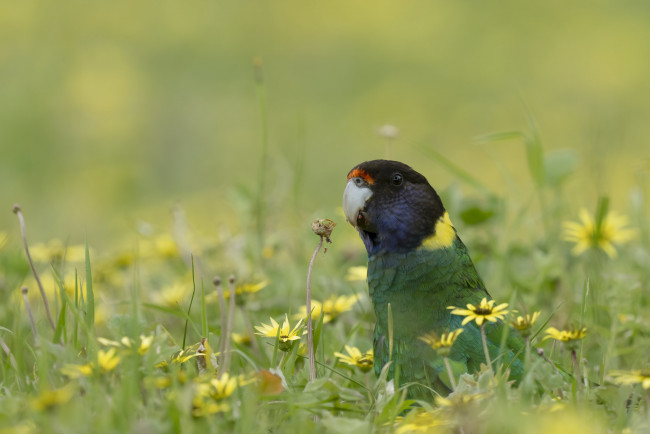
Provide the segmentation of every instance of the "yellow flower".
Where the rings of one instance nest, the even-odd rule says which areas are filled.
[[[297,323],[295,327],[291,330],[287,315],[285,313],[285,319],[281,328],[279,325],[273,318],[270,318],[271,322],[271,325],[264,324],[263,322],[261,326],[254,326],[259,331],[255,333],[261,336],[274,338],[278,337],[279,343],[279,349],[286,352],[290,350],[293,342],[300,339],[300,331],[302,324],[302,319]]]
[[[153,241],[155,247],[155,251],[163,258],[171,258],[175,257],[179,254],[177,245],[175,241],[171,235],[167,234],[162,234],[155,237]]]
[[[63,288],[73,300],[75,296],[75,272],[69,267],[62,276],[55,277],[54,273],[43,273],[39,276],[47,297],[49,299],[59,297],[60,285],[58,284],[62,284]],[[37,282],[31,274],[24,282],[24,286],[28,286],[29,290],[28,295],[31,301],[38,303],[42,301]],[[82,293],[84,298],[87,296],[85,287],[81,288],[80,289],[79,284],[77,290],[80,296]]]
[[[539,317],[541,313],[540,311],[537,311],[532,314],[520,315],[514,319],[510,321],[510,325],[520,333],[524,337],[529,336],[533,325]]]
[[[254,382],[255,378],[246,379],[242,376],[231,377],[228,373],[224,373],[220,378],[212,378],[208,383],[199,383],[197,386],[197,392],[193,401],[193,416],[203,416],[220,412],[228,412],[231,408],[229,403],[224,400],[231,396],[238,386],[242,386]]]
[[[235,286],[236,304],[244,304],[244,300],[242,296],[249,296],[258,292],[269,284],[269,281],[265,280],[255,283],[249,283]],[[212,291],[210,294],[206,295],[206,303],[214,303],[219,301],[219,295],[217,291]],[[223,292],[224,299],[229,299],[230,295],[230,289],[224,289]]]
[[[201,356],[205,356],[205,353],[198,352],[198,348],[200,347],[200,344],[195,344],[188,347],[184,350],[179,351],[172,355],[170,359],[171,363],[180,364],[184,363],[193,358]],[[155,365],[156,368],[165,368],[169,363],[165,360]]]
[[[135,260],[135,256],[133,252],[127,251],[117,253],[113,259],[112,264],[114,267],[121,268],[125,268],[131,266]]]
[[[190,298],[192,293],[192,283],[177,282],[172,285],[167,286],[154,295],[155,301],[159,304],[164,306],[173,308],[177,307],[185,300]]]
[[[360,297],[358,294],[347,296],[343,295],[337,297],[333,295],[328,299],[323,302],[322,310],[325,314],[330,316],[332,321],[336,319],[341,313],[351,310],[354,305],[356,304]]]
[[[269,282],[265,280],[257,283],[253,283],[238,285],[235,288],[235,293],[236,297],[240,295],[249,294],[253,294],[268,286]],[[230,295],[230,290],[224,290],[224,298],[228,299]]]
[[[221,401],[233,394],[237,386],[237,377],[230,377],[228,373],[224,373],[220,378],[213,378],[209,383],[199,383],[197,389],[197,393],[193,401],[193,416],[203,416],[220,412],[225,412],[229,411],[231,407],[229,403]]]
[[[251,343],[251,337],[248,333],[242,334],[237,333],[233,332],[232,334],[231,332],[231,337],[234,342],[240,345],[250,345]]]
[[[73,384],[68,384],[68,385],[58,389],[48,389],[44,390],[36,397],[31,399],[30,403],[32,408],[37,411],[47,410],[66,403],[73,397],[74,393]]]
[[[100,337],[97,338],[98,342],[105,346],[109,346],[113,347],[131,349],[134,344],[133,340],[125,336],[121,338],[119,342]],[[139,346],[137,350],[140,355],[144,355],[148,351],[152,344],[154,339],[154,335],[148,336],[140,335],[140,342]]]
[[[79,365],[69,364],[65,365],[61,368],[61,372],[68,377],[75,379],[82,377],[88,377],[97,372],[106,373],[115,369],[119,363],[121,359],[120,357],[116,355],[117,351],[116,348],[111,348],[109,351],[99,350],[97,356],[97,365],[93,362],[83,365]],[[96,369],[98,365],[100,369]]]
[[[200,347],[199,342],[186,348],[173,355],[171,359],[172,363],[182,364],[191,359],[199,356],[203,356],[205,354],[199,351]]]
[[[614,382],[618,384],[624,385],[631,384],[640,384],[646,390],[650,390],[650,372],[649,368],[644,370],[622,371],[614,371],[610,372],[610,376],[614,377]]]
[[[67,245],[62,241],[57,239],[53,239],[46,243],[37,243],[30,247],[30,254],[34,262],[51,263],[49,262],[60,261],[64,259],[68,262],[83,262],[85,259],[85,245]]]
[[[237,386],[238,381],[238,377],[230,377],[228,373],[224,373],[220,378],[213,378],[207,385],[207,394],[214,399],[223,399],[229,397],[233,393]]]
[[[151,234],[149,229],[140,232],[147,236],[140,241],[138,248],[138,256],[142,259],[165,260],[179,256],[179,249],[177,244],[173,237],[169,234],[164,233],[155,235]],[[198,254],[199,252],[192,250],[194,253]],[[145,222],[144,225],[148,225]]]
[[[546,335],[543,340],[552,339],[563,342],[569,342],[582,339],[586,336],[587,329],[584,327],[580,329],[563,330],[559,330],[554,327],[550,327],[545,330]]]
[[[358,348],[345,345],[345,349],[349,355],[347,355],[337,352],[334,353],[335,356],[340,359],[340,361],[349,365],[355,366],[363,372],[367,372],[373,368],[373,349],[369,350],[365,353],[362,354]]]
[[[563,239],[576,244],[571,252],[575,255],[581,254],[590,248],[603,250],[610,258],[616,257],[617,253],[614,245],[625,243],[636,237],[636,230],[624,227],[628,224],[627,217],[613,212],[608,214],[604,218],[599,229],[596,223],[586,209],[582,208],[579,213],[580,223],[576,222],[564,222],[564,228]]]
[[[83,377],[90,377],[93,373],[93,366],[95,365],[89,364],[82,365],[66,364],[61,369],[61,373],[72,379],[77,379]]]
[[[346,281],[366,281],[367,277],[367,266],[355,266],[348,268],[347,273],[344,279]]]
[[[410,415],[397,425],[395,431],[396,434],[402,434],[422,432],[434,434],[439,432],[444,433],[449,432],[449,421],[443,419],[439,413],[420,410],[416,410],[414,417]]]
[[[465,316],[461,324],[464,325],[472,321],[476,321],[476,324],[480,326],[486,321],[495,322],[500,319],[503,319],[508,312],[506,309],[509,303],[504,303],[494,306],[495,300],[488,300],[484,297],[477,307],[471,304],[467,304],[467,309],[463,309],[452,306],[449,306],[448,309],[452,309],[451,314]]]
[[[111,371],[115,369],[121,359],[116,354],[116,348],[112,348],[107,351],[99,350],[98,353],[98,364],[100,369],[103,373]]]
[[[344,295],[340,296],[333,295],[322,303],[316,300],[312,300],[312,319],[317,320],[323,311],[323,322],[328,323],[337,319],[341,314],[350,310],[356,304],[360,297],[358,294],[348,296]],[[308,317],[305,306],[300,306],[300,313],[295,315],[296,319],[305,319]]]
[[[433,349],[437,351],[439,355],[444,357],[448,356],[451,348],[454,342],[457,338],[465,329],[460,328],[451,332],[445,333],[439,336],[434,330],[418,338],[424,342],[428,345]]]
[[[140,355],[144,355],[149,349],[153,343],[154,337],[153,335],[149,336],[140,335],[140,344],[138,348],[138,352]]]
[[[461,407],[469,405],[479,401],[483,399],[488,396],[488,393],[484,392],[470,394],[468,393],[455,393],[446,397],[438,396],[435,398],[435,402],[438,406],[443,407]]]
[[[0,231],[0,249],[5,245],[8,239],[8,235],[7,232],[4,231]]]
[[[173,380],[171,376],[149,376],[145,377],[146,384],[151,385],[155,387],[160,389],[164,389],[169,387],[173,384]],[[177,370],[175,378],[178,384],[185,384],[188,379],[188,375],[186,370]]]
[[[216,402],[211,400],[207,400],[195,397],[193,403],[192,415],[195,417],[199,417],[208,416],[212,414],[228,412],[231,408],[230,403],[220,402]]]
[[[120,342],[107,339],[102,337],[98,337],[97,339],[99,343],[105,346],[107,346],[120,347],[122,344]],[[129,339],[127,338],[122,338],[125,339]]]
[[[320,318],[323,309],[323,305],[320,301],[312,299],[311,302],[311,317],[316,320]],[[300,305],[300,312],[292,316],[293,319],[301,319],[306,320],[307,316],[308,316],[305,305]],[[323,323],[327,323],[331,321],[331,316],[327,314],[323,314]]]

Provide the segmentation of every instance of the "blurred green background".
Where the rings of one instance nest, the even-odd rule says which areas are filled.
[[[73,243],[88,235],[92,243],[110,239],[141,220],[169,226],[172,204],[181,203],[191,223],[209,232],[222,225],[241,231],[242,197],[254,197],[260,177],[262,121],[252,60],[262,58],[267,108],[269,151],[264,182],[273,225],[283,225],[283,215],[305,222],[306,231],[312,216],[332,217],[340,199],[347,171],[362,160],[386,157],[387,143],[376,131],[384,124],[396,125],[401,133],[388,147],[389,156],[412,165],[442,190],[457,178],[431,157],[432,149],[468,171],[496,193],[529,195],[533,190],[521,140],[484,144],[474,139],[481,134],[512,130],[529,131],[527,113],[535,115],[546,150],[573,149],[578,158],[577,171],[565,190],[571,202],[593,209],[599,194],[610,194],[614,208],[625,207],[632,187],[647,183],[650,129],[650,3],[643,1],[398,1],[329,1],[324,3],[289,1],[25,1],[0,3],[0,227],[18,238],[18,227],[10,206],[20,203],[26,216],[31,240],[69,237]],[[521,190],[510,191],[504,179],[512,179]]]

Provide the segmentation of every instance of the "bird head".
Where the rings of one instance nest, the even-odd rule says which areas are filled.
[[[455,232],[443,205],[438,195],[428,182],[425,177],[408,166],[400,162],[387,160],[375,160],[362,163],[356,166],[348,173],[347,182],[343,197],[343,208],[347,221],[358,230],[370,256],[383,251],[404,253],[419,247],[431,240],[443,247],[449,246],[455,237]]]

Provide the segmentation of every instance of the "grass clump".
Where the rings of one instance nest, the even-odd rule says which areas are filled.
[[[9,259],[20,255],[19,246],[4,242],[0,250],[3,276],[22,275],[17,287],[3,286],[5,303],[0,307],[0,432],[78,432],[93,427],[95,431],[224,432],[537,432],[607,432],[650,427],[650,383],[646,348],[650,348],[650,325],[647,320],[650,246],[637,235],[647,228],[633,228],[608,209],[608,199],[602,198],[593,217],[580,210],[580,224],[571,206],[554,193],[562,184],[553,182],[535,134],[525,140],[537,205],[488,192],[489,202],[482,204],[455,191],[450,211],[465,217],[459,228],[494,294],[511,302],[492,307],[484,320],[509,322],[527,340],[525,374],[517,388],[507,382],[507,367],[497,358],[479,372],[457,374],[444,358],[453,394],[416,402],[405,399],[408,385],[387,379],[388,365],[375,378],[371,337],[374,318],[365,287],[362,254],[333,247],[315,273],[311,268],[327,233],[316,232],[321,238],[308,270],[308,256],[314,238],[299,230],[269,250],[261,245],[258,230],[192,247],[188,262],[183,242],[166,233],[142,236],[134,249],[95,249],[69,245],[50,255],[44,243],[27,266]],[[438,337],[422,330],[423,340],[443,352],[461,331]],[[472,175],[463,174],[471,185],[487,191]],[[308,271],[306,306],[301,288]],[[212,275],[231,275],[226,286]],[[475,312],[463,311],[471,321],[481,317]],[[247,248],[230,249],[238,241]]]

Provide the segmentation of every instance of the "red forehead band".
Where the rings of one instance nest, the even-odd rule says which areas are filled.
[[[365,171],[361,169],[357,168],[351,171],[348,175],[347,180],[349,180],[353,178],[359,177],[365,180],[370,185],[374,184],[374,179]]]

